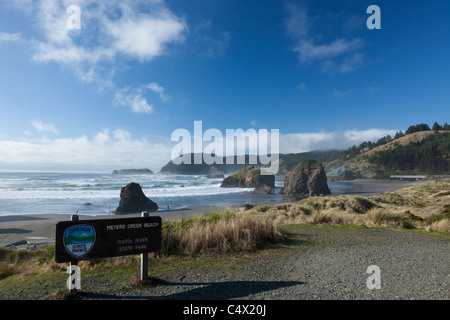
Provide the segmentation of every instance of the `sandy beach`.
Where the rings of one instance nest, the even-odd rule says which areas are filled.
[[[60,221],[70,221],[72,214],[31,214],[29,215],[10,215],[0,216],[0,247],[15,245],[16,248],[42,247],[54,242],[55,236],[56,224]],[[342,183],[349,187],[334,193],[330,196],[337,196],[346,194],[351,195],[370,196],[382,192],[394,191],[398,189],[423,183],[423,181],[369,180],[342,181]],[[226,209],[226,207],[208,206],[203,207],[196,207],[177,210],[161,211],[151,213],[151,215],[157,216],[161,216],[163,220],[179,220],[197,216],[202,216],[217,211]],[[102,214],[97,216],[89,215],[79,215],[79,220],[102,219],[118,219],[127,217],[140,216],[140,214],[116,215],[108,215]],[[266,204],[273,205],[277,202],[263,199],[261,201],[250,203],[253,205]],[[230,208],[237,209],[247,203],[237,203]]]
[[[55,241],[56,224],[60,221],[70,221],[73,214],[34,214],[32,215],[13,215],[0,217],[0,247],[13,246],[17,248],[25,248],[33,246],[40,247],[44,247]],[[201,207],[186,209],[152,212],[151,211],[150,216],[160,216],[165,220],[179,220],[197,216],[202,216],[212,212],[225,209],[226,208],[212,207]],[[106,215],[102,214],[97,216],[85,215],[78,215],[79,220],[106,219],[116,219],[134,217],[139,217],[141,214],[113,215]]]

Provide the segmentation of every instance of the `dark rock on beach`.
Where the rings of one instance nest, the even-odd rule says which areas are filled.
[[[264,185],[256,187],[254,191],[253,190],[253,194],[257,194],[266,195],[272,194],[274,193],[273,188],[267,185]]]
[[[158,205],[154,202],[145,196],[142,190],[140,185],[136,183],[130,183],[121,189],[119,207],[113,212],[116,214],[120,214],[139,213],[143,211],[158,211]]]
[[[226,177],[222,182],[221,187],[233,187],[252,188],[256,188],[264,186],[267,186],[272,189],[275,187],[275,175],[261,175],[261,171],[260,168],[256,168],[253,166],[248,166],[240,171],[234,175]]]
[[[335,175],[331,175],[328,177],[330,180],[331,181],[351,181],[356,179],[355,175],[350,171],[343,171],[341,172],[340,172]]]
[[[327,178],[323,166],[318,161],[310,159],[302,161],[293,169],[286,174],[284,178],[284,186],[280,193],[285,195],[288,197],[303,197],[313,195],[325,195],[332,194],[327,184]]]

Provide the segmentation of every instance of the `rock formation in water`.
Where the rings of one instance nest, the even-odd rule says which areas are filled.
[[[158,211],[158,205],[154,202],[145,196],[139,184],[135,183],[130,183],[121,189],[119,207],[113,212],[116,214],[140,213],[143,211]]]
[[[302,197],[314,195],[326,195],[331,194],[327,184],[327,178],[323,167],[317,160],[307,159],[302,161],[293,169],[287,173],[284,178],[284,186],[280,192],[282,194],[288,197]]]
[[[257,193],[263,193],[267,194],[272,192],[273,188],[275,188],[275,175],[261,175],[261,171],[260,168],[256,168],[253,166],[248,166],[237,173],[231,176],[226,177],[222,182],[221,187],[233,187],[252,188],[256,188]]]

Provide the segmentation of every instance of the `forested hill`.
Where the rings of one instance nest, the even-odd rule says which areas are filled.
[[[386,177],[393,174],[450,174],[450,126],[446,123],[442,126],[435,122],[431,130],[427,124],[419,124],[414,126],[410,126],[406,132],[397,132],[393,139],[391,136],[384,137],[375,142],[364,142],[358,146],[354,146],[345,151],[335,154],[335,159],[327,162],[326,165],[327,171],[339,169],[353,172],[356,177]]]
[[[407,173],[420,174],[450,174],[450,132],[439,132],[433,131],[420,141],[403,144],[399,142],[395,142],[389,148],[381,150],[370,155],[368,159],[370,163],[382,166],[384,175],[398,173],[403,174]]]
[[[393,174],[450,174],[450,127],[446,122],[443,126],[435,122],[431,129],[427,124],[419,124],[410,126],[405,132],[399,131],[394,137],[388,136],[383,137],[376,141],[367,141],[346,150],[314,151],[295,154],[279,154],[279,175],[282,175],[292,169],[301,161],[307,159],[314,159],[322,163],[328,175],[332,176],[344,171],[351,171],[354,176],[367,178],[376,177],[387,177]],[[233,159],[233,165],[227,165],[224,158],[222,164],[185,164],[175,165],[171,160],[161,169],[161,173],[184,174],[234,174],[249,164],[247,155],[245,164],[237,164],[237,158]],[[193,163],[193,155],[190,156]]]

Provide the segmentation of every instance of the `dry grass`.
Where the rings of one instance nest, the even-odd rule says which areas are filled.
[[[265,243],[277,241],[281,235],[268,218],[261,216],[253,216],[240,213],[225,211],[227,212],[219,214],[215,213],[207,218],[196,218],[178,222],[173,222],[165,227],[163,231],[163,254],[174,252],[192,255],[206,253],[224,253],[248,251],[254,250]]]
[[[428,230],[432,231],[436,231],[448,234],[450,234],[450,219],[444,219],[439,221],[433,222],[429,225]]]
[[[295,203],[284,203],[271,206],[257,206],[246,212],[252,215],[258,215],[266,217],[275,225],[294,223],[329,224],[353,224],[371,227],[378,225],[383,226],[394,226],[404,228],[417,228],[449,233],[450,209],[450,179],[428,181],[420,185],[403,189],[393,192],[388,192],[369,197],[351,196],[325,197],[310,197]]]
[[[410,134],[404,136],[389,142],[383,145],[378,146],[364,153],[366,155],[372,155],[378,152],[389,150],[394,148],[396,144],[402,145],[403,146],[407,145],[411,143],[416,143],[421,141],[426,138],[432,134],[434,134],[434,131],[420,131],[422,132],[417,132]],[[446,131],[438,131],[442,133]]]
[[[366,216],[368,225],[372,224],[374,225],[391,226],[395,226],[403,228],[408,228],[413,227],[413,222],[409,214],[405,212],[393,211],[383,208],[375,208],[367,212]]]
[[[46,248],[34,251],[30,250],[20,250],[4,248],[0,248],[0,279],[6,278],[10,276],[19,274],[22,276],[26,276],[34,273],[38,270],[43,272],[50,271],[64,270],[66,266],[55,262],[54,259],[54,251],[55,245]]]
[[[1,261],[0,262],[0,280],[8,277],[14,273],[13,270],[13,266],[5,262]]]

